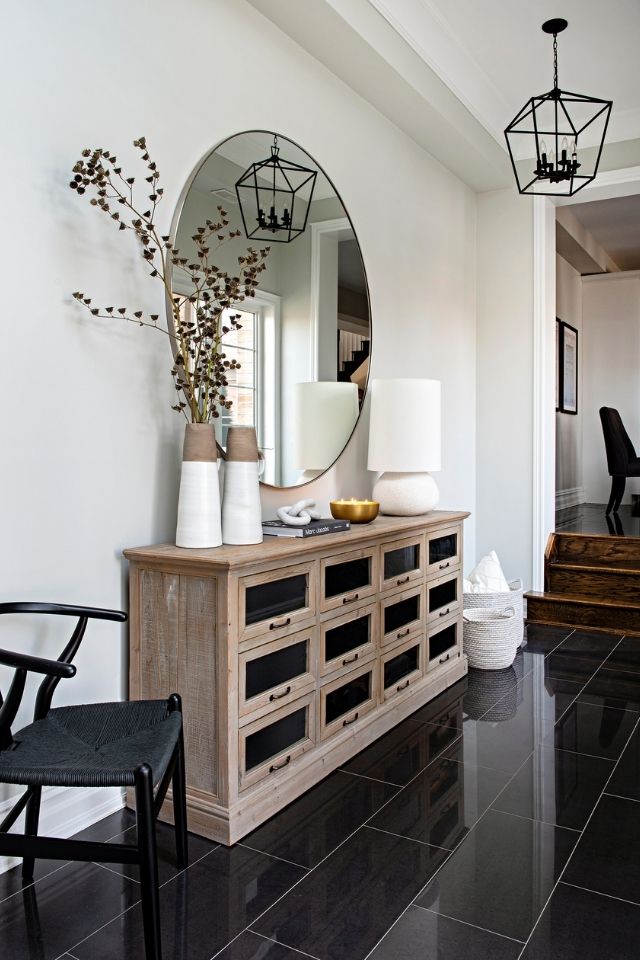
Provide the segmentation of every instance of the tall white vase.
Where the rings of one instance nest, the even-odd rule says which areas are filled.
[[[241,545],[258,543],[263,540],[261,506],[259,484],[259,456],[255,431],[252,427],[231,426],[228,433],[222,509],[222,537],[225,544]]]
[[[176,542],[177,547],[196,548],[218,547],[222,542],[220,493],[217,456],[214,428],[212,424],[186,424],[178,507]]]

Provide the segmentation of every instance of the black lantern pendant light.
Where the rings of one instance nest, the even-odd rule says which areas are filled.
[[[317,171],[280,157],[277,134],[274,139],[270,157],[262,161],[253,163],[237,181],[235,187],[247,238],[288,243],[305,231],[317,175]]]
[[[565,30],[568,24],[566,20],[557,17],[542,24],[543,32],[553,35],[554,65],[554,87],[547,94],[532,97],[523,107],[505,131],[509,154],[520,193],[560,196],[571,196],[580,190],[596,176],[613,101],[562,91],[558,85],[557,52],[557,34]],[[589,143],[588,148],[578,142],[586,130]]]

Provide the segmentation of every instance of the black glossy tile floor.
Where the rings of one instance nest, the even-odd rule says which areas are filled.
[[[555,523],[556,532],[635,537],[640,536],[640,512],[637,507],[629,505],[622,505],[617,514],[605,515],[606,504],[581,504],[574,507],[566,508],[556,512]]]
[[[192,836],[189,868],[181,873],[173,867],[172,829],[160,825],[160,870],[164,960],[294,960],[301,957],[335,960],[637,960],[640,935],[640,663],[638,641],[605,634],[532,626],[512,668],[494,673],[472,671],[467,678],[421,709],[231,850]],[[12,960],[142,960],[144,953],[138,879],[135,868],[40,862],[34,883],[23,890],[18,870],[0,876],[0,957]],[[114,839],[133,829],[133,815],[123,810],[82,833],[83,838]]]

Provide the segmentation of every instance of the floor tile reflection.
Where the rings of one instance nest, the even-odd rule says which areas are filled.
[[[370,956],[370,960],[416,960],[420,958],[442,958],[448,960],[516,960],[523,948],[520,943],[459,922],[420,907],[411,906],[383,939]]]
[[[557,627],[540,624],[526,624],[524,634],[524,649],[531,653],[545,656],[552,652],[555,648],[573,632],[572,628],[564,627]]]
[[[460,735],[462,728],[462,710],[455,725],[447,726],[431,723],[419,723],[411,719],[403,722],[343,766],[343,770],[401,786],[404,785],[423,769],[440,753],[447,749]]]
[[[75,943],[88,936],[99,926],[108,922],[139,900],[140,887],[130,880],[90,863],[69,863],[59,870],[4,902],[0,907],[0,956],[17,960],[52,960],[72,948]]]
[[[567,885],[560,881],[544,911],[522,956],[522,960],[637,960],[640,937],[640,907]]]
[[[448,855],[445,851],[364,827],[310,874],[255,924],[255,931],[323,960],[362,960],[376,944],[410,903]]]
[[[341,771],[337,771],[241,841],[250,847],[310,868],[315,866],[398,792],[398,787]]]
[[[463,751],[461,743],[450,758],[438,758],[413,780],[370,821],[370,825],[413,839],[449,849],[454,849],[493,801],[508,781],[508,774],[473,764],[462,764]]]
[[[304,956],[299,952],[267,939],[250,931],[245,931],[228,945],[222,952],[216,955],[216,960],[300,960]]]
[[[450,857],[435,879],[417,900],[417,904],[427,906],[447,916],[479,926],[493,932],[526,941],[578,838],[578,834],[573,831],[489,810]]]
[[[613,652],[607,661],[607,667],[615,670],[640,674],[640,645],[637,638],[633,637],[625,637]]]
[[[609,661],[602,666],[583,689],[578,698],[582,702],[592,703],[601,706],[610,706],[630,710],[636,713],[640,713],[640,675],[618,671],[608,667]]]
[[[640,809],[636,801],[605,795],[599,802],[581,838],[563,878],[568,882],[601,893],[640,903]]]
[[[161,915],[163,955],[181,960],[208,960],[307,873],[303,869],[236,845],[231,849],[220,847],[161,888]],[[144,940],[140,905],[136,906],[80,944],[70,949],[79,960],[137,960],[144,956]]]
[[[608,793],[640,801],[640,724],[635,730],[617,765],[612,778],[606,788]]]
[[[612,761],[542,746],[534,751],[493,805],[495,809],[577,830],[583,829],[614,768]]]
[[[628,711],[578,701],[572,705],[560,719],[555,728],[545,739],[546,743],[560,749],[616,760],[620,755],[638,719],[636,714]]]

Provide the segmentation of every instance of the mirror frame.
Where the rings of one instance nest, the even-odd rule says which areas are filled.
[[[333,181],[326,173],[324,168],[305,148],[289,137],[276,131],[264,129],[247,129],[230,135],[218,141],[216,145],[205,153],[194,167],[181,189],[171,221],[169,233],[172,244],[176,239],[178,227],[187,196],[198,175],[211,156],[229,141],[245,134],[265,134],[269,136],[277,136],[279,141],[288,142],[307,155],[333,189],[337,198],[341,205],[357,243],[362,262],[369,315],[369,327],[370,339],[369,358],[370,362],[359,411],[353,427],[340,452],[333,462],[316,477],[299,484],[288,486],[280,486],[266,483],[260,480],[260,485],[267,489],[278,490],[296,490],[306,488],[332,470],[350,443],[358,425],[367,395],[371,373],[372,341],[373,322],[372,318],[371,299],[368,276],[360,242],[351,217]],[[165,304],[168,324],[170,329],[172,310],[169,292],[165,293]],[[175,356],[175,344],[172,337],[172,350]],[[173,266],[171,272],[171,286],[173,289]],[[308,223],[306,229],[311,228]]]

